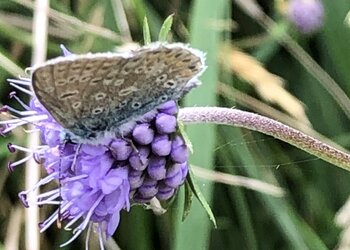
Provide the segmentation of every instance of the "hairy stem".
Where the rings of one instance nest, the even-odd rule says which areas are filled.
[[[252,130],[260,132],[274,137],[297,147],[328,162],[344,169],[350,171],[350,154],[346,152],[333,147],[306,134],[297,130],[272,119],[253,113],[234,109],[214,107],[193,107],[189,108],[184,108],[179,111],[179,120],[186,124],[203,123],[211,123],[228,125],[246,128]]]

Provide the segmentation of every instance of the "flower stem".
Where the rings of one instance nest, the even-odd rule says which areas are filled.
[[[203,123],[211,123],[228,125],[246,128],[252,130],[260,132],[274,137],[297,147],[328,162],[344,169],[350,172],[350,154],[344,150],[340,150],[297,130],[272,119],[253,113],[234,109],[214,107],[193,107],[187,108],[180,109],[178,119],[186,124]]]

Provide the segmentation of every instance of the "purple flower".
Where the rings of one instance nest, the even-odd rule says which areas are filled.
[[[60,206],[50,217],[40,223],[40,229],[42,233],[60,218],[66,222],[66,229],[73,228],[73,237],[61,246],[69,244],[81,234],[89,225],[94,224],[101,238],[112,236],[117,229],[120,219],[120,212],[124,210],[129,211],[132,203],[146,203],[155,197],[161,200],[170,199],[186,178],[188,171],[188,149],[182,137],[177,134],[176,114],[178,110],[176,102],[170,101],[161,105],[155,110],[148,113],[132,128],[131,132],[122,136],[114,135],[98,144],[63,142],[65,129],[59,124],[53,118],[34,96],[29,105],[22,102],[13,91],[10,98],[15,98],[22,107],[21,111],[5,105],[0,111],[16,114],[20,119],[15,118],[0,122],[1,132],[5,134],[20,126],[30,123],[35,124],[40,131],[42,145],[34,149],[29,149],[9,143],[8,148],[10,152],[21,151],[27,155],[18,161],[9,163],[9,169],[13,170],[18,166],[32,158],[42,163],[49,175],[39,181],[36,186],[19,194],[20,199],[26,207],[34,205],[27,200],[27,194],[52,181],[60,181],[60,187],[38,195],[34,203],[38,205],[53,204]],[[32,96],[31,87],[31,79],[23,78],[19,80],[9,80],[11,85]],[[63,48],[64,55],[70,55],[69,51]]]
[[[311,33],[317,30],[321,27],[323,23],[324,13],[324,8],[322,2],[319,0],[290,0],[288,7],[288,17],[291,22],[297,27],[300,32],[306,34]]]

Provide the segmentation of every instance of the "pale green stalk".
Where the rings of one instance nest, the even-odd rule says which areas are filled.
[[[33,25],[33,33],[32,66],[43,62],[46,60],[47,46],[48,12],[49,8],[49,0],[36,0],[35,3]],[[38,225],[39,221],[39,210],[38,206],[31,206],[25,210],[25,230],[26,234],[25,243],[27,250],[36,250],[40,249],[40,241]],[[31,188],[36,185],[39,180],[40,176],[40,169],[38,165],[33,158],[27,162],[26,167],[26,188],[27,190]],[[40,142],[38,133],[34,132],[29,134],[28,139],[28,148],[36,148]],[[39,190],[30,195],[34,197],[38,195]]]
[[[228,125],[246,128],[252,130],[260,132],[274,137],[295,146],[300,149],[318,157],[319,158],[336,166],[344,169],[350,172],[350,154],[344,150],[340,150],[308,135],[302,132],[269,118],[256,114],[236,109],[213,107],[195,107],[193,108],[184,108],[180,110],[179,116],[179,120],[186,124],[201,123],[211,123]]]

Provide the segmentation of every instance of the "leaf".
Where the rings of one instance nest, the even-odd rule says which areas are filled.
[[[185,192],[184,207],[182,218],[182,221],[184,221],[187,217],[191,209],[192,202],[193,198],[193,193],[190,186],[189,182],[186,180],[184,188]]]
[[[147,17],[145,15],[143,23],[143,32],[144,44],[146,45],[151,43],[151,38],[149,26]]]
[[[189,173],[186,181],[187,181],[191,189],[191,190],[194,194],[206,212],[209,218],[212,222],[215,228],[217,228],[216,220],[214,215],[208,203],[202,194],[199,188],[195,182],[195,180],[193,172],[189,168]]]
[[[185,130],[184,124],[180,121],[178,121],[178,128],[179,132],[183,138],[187,147],[188,147],[191,153],[193,153],[193,147],[191,142]]]
[[[167,17],[162,25],[161,30],[160,28],[159,36],[158,40],[162,42],[166,42],[167,40],[168,35],[171,29],[171,28],[173,21],[173,15],[175,14],[172,14]]]

